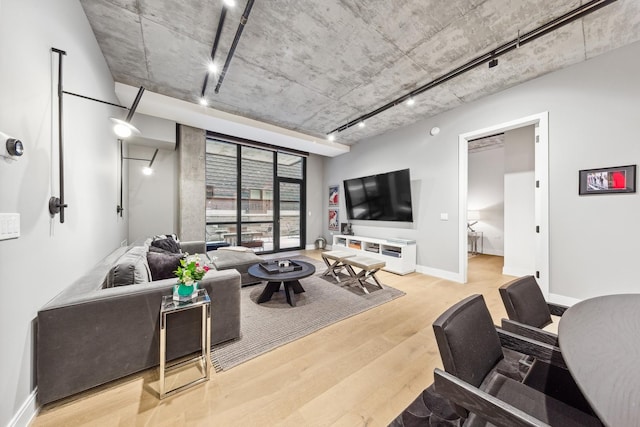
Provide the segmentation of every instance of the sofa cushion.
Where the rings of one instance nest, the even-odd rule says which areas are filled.
[[[115,263],[110,270],[106,278],[106,287],[115,287],[148,282],[152,279],[146,259],[147,248],[144,246],[134,246],[121,256]]]
[[[174,271],[179,267],[183,254],[170,253],[152,252],[151,251],[147,253],[147,259],[153,281],[164,279],[172,278],[176,277]]]
[[[154,240],[150,243],[152,247],[156,247],[174,253],[179,253],[181,252],[179,243],[175,240],[171,237],[167,238]]]

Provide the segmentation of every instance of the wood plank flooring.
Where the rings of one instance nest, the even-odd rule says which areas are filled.
[[[384,272],[379,273],[382,282],[405,292],[405,296],[356,316],[344,320],[222,373],[213,373],[210,381],[161,401],[157,398],[158,382],[158,369],[148,370],[45,406],[34,420],[31,426],[176,426],[386,426],[433,381],[433,369],[441,363],[431,324],[447,308],[464,297],[477,293],[483,294],[496,324],[506,315],[497,288],[513,278],[501,274],[503,257],[480,255],[469,259],[469,283],[463,285],[417,273],[401,276]],[[302,251],[305,255],[320,259],[320,251]]]

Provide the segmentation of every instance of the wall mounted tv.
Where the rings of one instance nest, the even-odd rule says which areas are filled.
[[[351,220],[367,220],[413,222],[410,177],[409,168],[365,177],[344,180],[345,199],[347,211],[347,217]]]

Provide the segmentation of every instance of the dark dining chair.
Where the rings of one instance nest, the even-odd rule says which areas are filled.
[[[489,425],[506,426],[602,426],[600,422],[593,414],[570,377],[555,347],[504,331],[494,325],[482,295],[473,295],[456,304],[443,313],[432,325],[444,368],[434,370],[435,391],[450,400],[458,414],[464,419],[463,426],[485,426]],[[523,381],[508,377],[499,372],[499,367],[504,358],[503,347],[535,355],[536,361]],[[578,402],[575,406],[558,397],[569,398],[570,402]],[[558,370],[565,373],[560,379],[556,375]],[[531,376],[534,384],[529,386],[527,380]]]
[[[553,329],[549,327],[554,323],[551,316],[562,316],[568,307],[547,302],[534,276],[524,276],[506,283],[498,289],[509,319],[502,319],[502,328],[511,332],[531,338],[535,340],[558,346],[557,323]]]

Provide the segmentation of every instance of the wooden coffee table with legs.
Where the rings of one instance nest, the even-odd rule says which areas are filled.
[[[281,285],[284,285],[284,289],[287,301],[291,306],[295,307],[295,300],[291,295],[290,291],[293,290],[294,294],[306,292],[298,280],[315,274],[315,267],[311,264],[303,261],[295,260],[296,263],[302,266],[301,270],[279,273],[269,273],[262,268],[259,263],[253,265],[248,269],[248,273],[257,279],[264,280],[268,282],[258,299],[258,303],[268,302],[274,293],[279,291]]]

